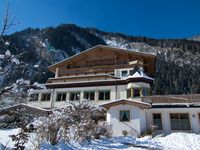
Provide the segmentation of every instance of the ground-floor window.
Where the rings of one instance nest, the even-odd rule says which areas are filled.
[[[56,101],[66,101],[66,93],[57,93],[57,96]]]
[[[85,91],[84,94],[84,99],[91,100],[95,100],[95,92],[93,91]]]
[[[104,90],[106,91],[99,91],[99,95],[98,96],[99,100],[110,100],[110,91],[108,90]]]
[[[42,93],[41,100],[42,101],[50,101],[51,97],[51,93]]]
[[[120,122],[130,122],[130,111],[128,110],[120,110],[119,116],[120,120]]]
[[[152,114],[153,118],[153,125],[156,126],[156,129],[161,130],[162,130],[162,120],[161,113],[154,113]]]
[[[33,93],[35,94],[31,94],[29,98],[29,101],[38,101],[39,94],[37,93]]]
[[[172,130],[191,130],[190,120],[189,117],[189,113],[170,113],[170,117],[171,127]]]
[[[70,101],[72,101],[80,100],[80,92],[71,92],[70,95],[70,99],[69,97]]]

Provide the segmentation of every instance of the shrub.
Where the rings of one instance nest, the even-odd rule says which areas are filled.
[[[146,132],[141,133],[140,137],[148,136],[152,136],[153,134],[152,130],[150,129],[148,130],[144,131]]]
[[[37,125],[33,128],[36,128],[36,133],[39,139],[41,139],[40,141],[44,142],[48,142],[52,144],[53,145],[57,144],[61,139],[64,135],[63,136],[64,131],[63,130],[67,129],[66,126],[70,123],[70,119],[66,116],[61,113],[57,111],[54,111],[53,114],[52,114],[47,117],[41,117],[37,120],[34,123]]]
[[[29,142],[28,141],[28,137],[29,139],[28,133],[27,133],[22,129],[18,134],[14,135],[10,135],[11,138],[13,142],[15,142],[14,146],[14,150],[24,150],[25,148],[24,144],[25,146],[25,143]]]
[[[102,137],[109,138],[110,138],[112,134],[111,125],[110,126],[107,122],[103,121],[100,121],[96,127],[95,132],[94,130],[93,137],[96,139],[98,139]]]
[[[59,110],[54,111],[53,114],[49,115],[49,117],[41,117],[35,121],[38,123],[36,123],[37,127],[35,127],[37,136],[42,140],[39,141],[49,142],[53,145],[57,144],[60,140],[66,140],[64,141],[74,140],[78,142],[81,142],[85,140],[89,140],[93,138],[107,137],[111,137],[112,132],[111,131],[111,127],[105,122],[96,122],[92,119],[95,115],[103,113],[104,110],[100,108],[90,105],[89,104],[89,103],[84,101],[77,104],[72,104],[66,107]]]
[[[123,136],[127,136],[128,134],[127,130],[123,130],[122,132]]]
[[[8,111],[7,114],[0,118],[0,128],[23,128],[34,119],[35,116],[33,114],[25,112],[23,108],[19,109],[17,109],[13,111]]]

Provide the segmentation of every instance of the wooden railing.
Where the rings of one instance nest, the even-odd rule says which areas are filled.
[[[200,94],[191,94],[189,95],[166,95],[160,96],[162,95],[154,96],[146,96],[142,97],[142,101],[144,102],[153,103],[195,103],[200,102]]]
[[[67,75],[80,74],[94,73],[109,72],[114,72],[114,69],[126,68],[138,66],[142,66],[142,64],[131,64],[133,65],[126,64],[122,64],[120,65],[111,65],[95,66],[89,67],[75,68],[63,70],[59,70],[59,76]]]

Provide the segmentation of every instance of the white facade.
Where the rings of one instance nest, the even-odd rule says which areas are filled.
[[[146,121],[145,110],[140,108],[136,106],[126,105],[118,105],[110,108],[107,112],[107,122],[111,124],[112,129],[113,133],[113,136],[123,136],[123,133],[122,133],[124,130],[127,131],[128,135],[132,135],[137,136],[141,134],[142,132],[146,131]],[[126,122],[124,122],[120,121],[120,111],[122,110],[126,110],[130,111],[130,121]]]
[[[34,92],[39,94],[38,99],[37,101],[29,101],[29,104],[33,105],[33,106],[45,108],[63,107],[71,102],[69,99],[71,91],[72,92],[80,92],[80,100],[83,100],[84,98],[84,92],[90,91],[94,91],[95,93],[95,99],[90,101],[93,104],[99,105],[104,103],[119,99],[127,98],[127,89],[130,88],[138,88],[138,87],[150,88],[150,84],[138,82],[137,82],[133,84],[121,85],[105,86],[89,87],[85,87],[67,88],[47,89],[41,90],[34,90],[36,91]],[[99,91],[105,91],[110,91],[110,99],[108,100],[100,100],[98,99],[99,93]],[[64,101],[56,101],[57,95],[59,93],[66,93],[66,100]],[[47,101],[41,101],[42,94],[44,94],[45,93],[51,93],[51,99]],[[136,100],[141,101],[141,98],[137,97],[139,98],[133,98]]]
[[[150,109],[146,111],[147,124],[147,128],[150,129],[153,124],[153,113],[161,113],[162,123],[162,129],[160,130],[156,130],[157,135],[159,133],[168,134],[174,132],[181,132],[179,131],[185,132],[189,132],[200,133],[200,122],[199,118],[200,110],[200,106],[199,108],[195,108],[188,107],[184,108],[156,108]],[[191,128],[190,130],[172,130],[171,127],[170,114],[181,114],[184,113],[189,114],[189,117]]]
[[[146,124],[145,109],[137,105],[141,101],[141,97],[149,95],[150,87],[154,80],[146,74],[153,76],[155,71],[154,67],[156,59],[155,55],[139,52],[99,45],[71,57],[55,64],[49,67],[49,70],[55,74],[55,78],[49,78],[46,84],[47,89],[34,90],[34,92],[37,98],[30,98],[29,103],[30,104],[37,107],[48,108],[60,108],[65,106],[72,102],[75,103],[87,99],[94,105],[101,105],[121,99],[127,99],[135,101],[136,105],[118,105],[110,108],[107,113],[107,121],[112,123],[113,135],[122,135],[122,131],[125,130],[130,134],[135,135],[139,135],[147,129]],[[130,121],[120,121],[119,116],[119,112],[124,110],[128,110],[130,117]],[[149,108],[149,104],[140,104],[145,105]]]

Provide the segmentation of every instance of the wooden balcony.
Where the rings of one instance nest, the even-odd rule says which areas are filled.
[[[177,103],[200,103],[200,94],[192,94],[190,95],[162,95],[150,96],[146,96],[142,97],[142,101],[144,102],[148,102],[153,104],[156,103],[170,103],[168,104]]]
[[[100,73],[104,73],[113,72],[114,74],[114,70],[117,69],[124,68],[128,68],[138,66],[143,66],[143,65],[139,63],[137,64],[130,64],[132,65],[127,64],[113,65],[107,65],[95,66],[89,67],[73,68],[64,70],[63,68],[63,70],[59,70],[59,76],[77,75],[80,74],[88,74],[95,73],[93,74]]]

